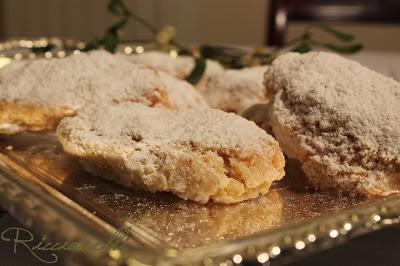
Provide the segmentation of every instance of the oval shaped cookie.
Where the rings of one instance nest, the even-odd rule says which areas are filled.
[[[28,61],[16,61],[0,70],[0,133],[11,134],[26,130],[34,131],[55,128],[61,118],[73,115],[87,103],[100,102],[122,102],[126,101],[139,102],[150,106],[159,105],[170,106],[168,91],[156,71],[144,65],[134,64],[119,58],[105,51],[94,51],[71,56],[61,59],[43,59]]]
[[[200,87],[199,90],[210,107],[223,110],[229,112],[234,112],[240,114],[249,107],[255,104],[267,101],[265,87],[263,84],[263,76],[268,68],[267,66],[256,66],[240,69],[230,69],[223,72],[210,78],[206,86]]]
[[[208,105],[200,93],[189,83],[184,80],[178,79],[166,73],[160,71],[159,74],[161,79],[165,85],[167,92],[168,90],[169,97],[170,107],[177,109],[185,108],[204,107],[208,107]]]
[[[253,123],[233,114],[211,109],[192,109],[170,110],[155,108],[150,108],[140,104],[128,103],[115,105],[95,105],[82,109],[76,117],[63,119],[57,129],[58,137],[66,152],[78,158],[88,172],[110,179],[129,187],[153,191],[169,191],[184,199],[189,199],[204,203],[210,200],[221,203],[231,203],[257,197],[258,195],[267,193],[272,182],[284,176],[284,158],[277,142]]]
[[[274,95],[272,106],[269,111],[270,121],[274,135],[280,143],[283,150],[290,157],[300,160],[302,167],[312,184],[318,188],[326,188],[345,191],[351,194],[382,195],[400,191],[400,83],[362,66],[358,63],[333,54],[321,52],[313,52],[305,54],[289,53],[277,58],[265,75],[265,83],[268,91]]]
[[[195,66],[195,62],[193,57],[181,55],[175,58],[170,56],[168,53],[156,51],[149,51],[141,54],[137,54],[127,55],[125,57],[132,62],[144,64],[153,67],[158,70],[169,74],[179,79],[185,79],[191,72]],[[224,72],[224,67],[218,62],[207,58],[206,63],[206,68],[201,79],[196,85],[196,87],[206,86],[209,79]]]

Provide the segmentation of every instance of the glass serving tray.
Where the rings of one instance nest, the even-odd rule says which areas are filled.
[[[286,175],[283,180],[274,183],[270,193],[257,199],[230,205],[220,205],[211,203],[204,205],[182,200],[168,193],[149,193],[130,190],[120,185],[93,176],[83,171],[77,162],[66,156],[52,132],[42,133],[26,133],[14,136],[0,136],[0,205],[26,226],[56,242],[63,243],[67,241],[81,243],[80,251],[60,253],[67,257],[67,265],[105,265],[109,266],[124,265],[238,265],[246,261],[264,264],[271,262],[276,265],[295,260],[300,256],[332,247],[356,236],[382,227],[399,223],[400,211],[400,194],[382,198],[352,198],[310,189],[297,162],[287,160]],[[28,42],[49,43],[61,40],[41,38],[37,40],[16,40],[0,44],[0,67],[14,60],[38,58],[24,46]],[[105,245],[94,252],[85,248],[94,243],[109,243],[117,238],[125,246]],[[62,57],[67,54],[61,48],[47,57]],[[53,255],[48,252],[41,255],[53,259],[58,253]],[[127,51],[126,47],[119,47],[119,51]],[[128,44],[131,49],[135,44]]]
[[[90,252],[84,249],[69,256],[70,265],[222,265],[239,264],[246,260],[262,263],[273,261],[279,264],[307,253],[328,248],[360,234],[399,222],[400,208],[400,196],[394,195],[383,198],[352,198],[309,189],[302,173],[296,162],[288,160],[284,180],[274,183],[270,193],[256,199],[230,205],[222,205],[211,203],[205,205],[180,199],[168,193],[150,193],[131,190],[109,181],[92,176],[82,170],[78,163],[64,153],[54,133],[26,133],[13,136],[0,136],[0,204],[27,226],[61,241],[68,238],[87,243],[94,241],[106,242],[118,232],[124,232],[124,249],[105,249],[100,252]]]

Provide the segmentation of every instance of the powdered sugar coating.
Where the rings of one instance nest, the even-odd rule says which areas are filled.
[[[218,62],[211,60],[207,60],[205,72],[196,87],[207,103],[210,107],[232,112],[240,113],[253,104],[266,101],[265,89],[263,85],[263,75],[268,67],[260,66],[250,67],[239,70],[225,70]],[[151,51],[140,54],[129,55],[124,57],[133,62],[140,63],[148,65],[173,76],[180,79],[185,79],[190,73],[194,67],[194,58],[187,56],[180,56],[173,58],[166,53],[155,51]]]
[[[87,53],[82,53],[61,59],[43,59],[11,63],[0,71],[0,101],[17,102],[21,104],[35,104],[55,108],[66,108],[75,111],[81,108],[84,104],[92,102],[135,101],[148,105],[156,104],[162,97],[162,93],[166,93],[164,85],[155,71],[143,65],[135,64],[117,58],[105,51],[94,51]]]
[[[274,134],[280,142],[286,154],[301,161],[305,172],[316,186],[325,188],[332,187],[365,194],[386,194],[400,189],[400,83],[362,66],[358,63],[333,54],[321,52],[311,52],[304,55],[289,53],[277,58],[265,75],[265,83],[268,91],[274,95],[271,116],[271,123]]]
[[[101,133],[101,137],[109,137],[122,142],[127,139],[131,144],[132,136],[134,135],[148,143],[160,145],[164,144],[177,146],[191,142],[194,145],[198,144],[209,149],[228,149],[238,153],[261,152],[260,141],[264,141],[272,143],[276,143],[276,141],[253,123],[237,115],[207,108],[193,109],[183,109],[171,111],[157,108],[149,108],[141,104],[127,103],[115,105],[92,105],[81,110],[76,118],[67,118],[71,127],[82,126],[86,128],[89,124],[96,130]],[[81,132],[86,134],[83,138],[89,138],[96,134],[91,131],[87,132]]]
[[[144,64],[155,68],[159,70],[169,74],[179,79],[185,79],[191,72],[195,66],[195,62],[193,57],[185,56],[179,56],[175,58],[164,52],[154,51],[150,51],[140,54],[127,55],[126,58],[132,62]],[[206,60],[206,68],[202,78],[198,85],[199,86],[206,84],[209,78],[219,74],[224,71],[223,66],[216,61],[210,60]]]
[[[42,59],[31,61],[17,61],[10,64],[0,71],[0,133],[13,134],[27,130],[36,131],[55,128],[62,117],[73,115],[86,104],[97,102],[101,103],[137,102],[150,106],[174,108],[190,108],[198,106],[208,106],[192,85],[147,66],[130,62],[122,55],[114,55],[102,50],[78,54],[62,59]]]
[[[199,88],[199,91],[211,107],[223,110],[237,113],[241,113],[250,106],[257,103],[264,102],[267,100],[265,89],[263,82],[263,76],[269,66],[255,66],[253,67],[249,67],[238,70],[232,69],[227,70],[224,72],[211,78],[210,79],[206,86]]]
[[[178,79],[168,74],[163,72],[159,72],[160,77],[164,84],[168,92],[171,107],[180,108],[208,107],[208,106],[201,94],[189,83],[183,80]]]
[[[217,202],[228,203],[256,197],[267,192],[272,181],[281,178],[283,174],[284,159],[276,141],[253,123],[233,114],[207,108],[195,109],[168,110],[148,107],[133,103],[125,103],[116,105],[96,105],[82,109],[76,117],[64,119],[56,130],[66,152],[78,157],[88,171],[101,176],[110,178],[129,187],[135,187],[153,191],[171,191],[185,199],[191,199],[201,202],[207,202],[210,198]]]
[[[133,62],[147,65],[169,74],[175,77],[180,79],[184,79],[194,66],[193,59],[189,57],[183,56],[178,57],[180,58],[174,58],[163,52],[154,51],[150,51],[145,53],[128,55],[124,56],[129,60]]]

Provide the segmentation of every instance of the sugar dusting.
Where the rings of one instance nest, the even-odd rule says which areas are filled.
[[[82,109],[78,116],[64,120],[59,127],[60,133],[73,129],[75,133],[70,141],[101,141],[108,139],[115,143],[130,146],[141,146],[145,144],[153,147],[163,145],[169,146],[173,149],[185,144],[206,147],[210,149],[231,149],[240,152],[263,150],[259,143],[265,142],[276,143],[274,139],[253,123],[237,115],[207,108],[175,110],[171,111],[163,109],[150,108],[140,104],[130,103],[115,105],[93,105]],[[132,139],[141,139],[136,143],[132,142]],[[102,138],[95,138],[96,134]]]
[[[263,82],[263,76],[269,66],[256,66],[254,67],[250,67],[237,70],[231,69],[224,72],[211,78],[210,79],[206,86],[199,88],[199,92],[201,93],[211,107],[221,109],[227,111],[233,111],[237,113],[241,113],[250,106],[254,104],[267,101],[267,99]]]
[[[209,108],[170,110],[149,107],[135,103],[123,103],[116,105],[91,105],[81,110],[76,117],[62,119],[56,131],[65,151],[79,160],[86,170],[95,175],[113,180],[128,187],[135,187],[150,191],[169,191],[183,198],[205,203],[210,200],[227,204],[257,197],[268,192],[271,182],[283,177],[284,157],[277,143],[271,136],[251,122],[237,115]]]
[[[58,108],[67,108],[74,111],[80,108],[86,103],[92,102],[135,101],[150,105],[153,98],[158,99],[165,88],[156,71],[146,66],[138,64],[133,64],[121,58],[116,57],[105,51],[100,50],[87,53],[81,53],[77,55],[72,55],[66,58],[49,60],[43,59],[28,61],[15,61],[0,70],[0,101],[14,101],[19,103]]]
[[[194,58],[187,56],[180,56],[176,58],[171,57],[168,53],[162,52],[154,51],[151,51],[140,54],[136,54],[124,56],[128,59],[133,62],[148,65],[173,76],[180,79],[185,79],[190,73],[193,69],[195,65]],[[224,68],[216,61],[210,60],[206,60],[206,69],[204,75],[205,79],[216,75],[224,71]]]
[[[200,93],[189,83],[183,80],[178,79],[164,72],[159,73],[161,79],[164,83],[167,90],[169,94],[170,102],[173,107],[180,108],[209,107],[205,101]]]
[[[303,168],[314,185],[324,188],[335,187],[364,194],[385,194],[399,191],[400,149],[400,83],[362,66],[358,63],[333,54],[321,52],[312,52],[303,55],[292,53],[285,54],[275,60],[265,76],[265,85],[270,92],[275,94],[272,107],[271,123],[274,133],[288,156],[298,159],[304,163]]]

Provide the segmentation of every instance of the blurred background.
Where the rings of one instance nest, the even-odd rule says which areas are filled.
[[[271,1],[267,0],[143,0],[126,0],[129,9],[145,18],[151,23],[158,27],[168,24],[175,26],[178,32],[177,39],[183,42],[196,44],[197,43],[250,45],[265,44],[271,31]],[[114,20],[105,7],[109,0],[0,0],[0,38],[5,39],[17,37],[31,37],[54,36],[85,40],[102,35],[104,31]],[[400,10],[396,9],[400,1],[366,1],[273,1],[277,2],[285,2],[299,6],[307,7],[307,3],[314,2],[326,4],[333,3],[350,4],[354,5],[353,9],[339,10],[339,14],[351,15],[346,17],[344,22],[328,22],[339,29],[356,34],[358,42],[362,42],[367,50],[390,51],[400,51]],[[385,5],[394,6],[388,10],[396,11],[399,17],[398,22],[394,19],[382,22],[376,16],[371,19],[366,16],[364,20],[359,17],[350,18],[358,12],[362,12],[360,5],[366,8],[376,5]],[[286,38],[289,39],[303,32],[305,26],[313,22],[313,19],[306,21],[300,19],[300,21],[287,21]],[[128,39],[150,39],[152,35],[139,25],[131,23],[127,29],[124,36]],[[331,9],[327,11],[319,10],[319,13],[336,11]],[[278,17],[278,22],[287,18]],[[321,33],[321,38],[330,38]]]

